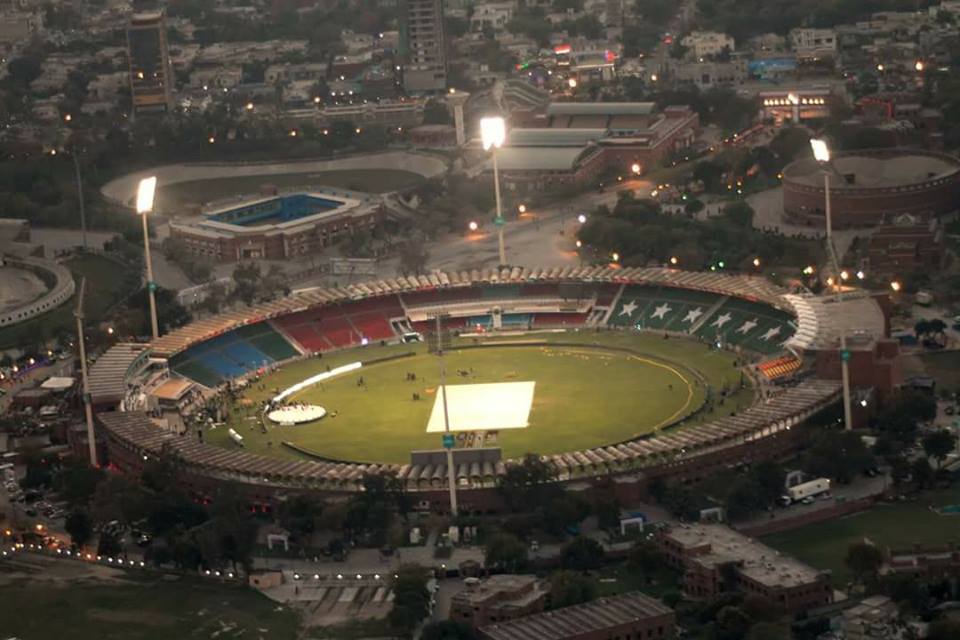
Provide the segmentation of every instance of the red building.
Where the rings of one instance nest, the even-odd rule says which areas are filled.
[[[935,270],[940,268],[944,256],[942,231],[936,218],[924,221],[912,216],[901,216],[894,224],[882,226],[876,229],[870,237],[868,247],[868,271],[876,277],[901,277],[905,274],[921,270]]]
[[[498,165],[502,180],[507,189],[520,191],[539,190],[569,185],[578,186],[594,183],[603,173],[616,171],[625,176],[635,174],[634,164],[641,174],[657,165],[671,153],[692,144],[699,125],[698,115],[687,106],[670,106],[659,112],[653,103],[551,103],[543,114],[526,120],[528,127],[510,130],[505,148],[498,151]]]
[[[549,612],[528,616],[509,622],[490,625],[480,629],[480,637],[484,640],[599,640],[623,639],[666,640],[675,638],[675,612],[660,601],[638,592],[631,592],[618,596],[598,599],[587,603],[553,610]]]
[[[957,211],[960,200],[960,160],[947,154],[913,149],[876,149],[835,155],[829,166],[831,202],[834,227],[870,227],[891,223],[905,214],[926,219]],[[811,158],[803,158],[788,165],[783,172],[783,211],[792,221],[823,227],[825,202],[823,167]]]
[[[488,625],[509,621],[543,611],[547,594],[547,590],[536,576],[503,574],[492,576],[483,581],[468,585],[451,599],[450,618],[477,628]]]
[[[828,573],[818,571],[724,525],[684,524],[657,532],[657,543],[668,564],[683,572],[683,590],[690,596],[696,598],[712,598],[723,592],[734,591],[760,596],[786,613],[796,613],[832,602],[833,591]]]

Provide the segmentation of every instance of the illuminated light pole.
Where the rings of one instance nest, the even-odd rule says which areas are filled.
[[[145,259],[152,334],[153,339],[158,339],[159,333],[155,293],[156,286],[154,281],[148,231],[148,214],[152,212],[157,180],[156,175],[140,180],[137,193],[136,210],[142,219],[143,229]]]
[[[835,281],[838,288],[837,301],[842,303],[844,273],[848,278],[850,274],[841,269],[839,260],[834,245],[832,233],[832,219],[830,189],[830,167],[831,153],[826,141],[821,139],[811,139],[810,143],[815,158],[823,170],[824,181],[826,238],[827,246],[834,270],[838,277]],[[849,362],[850,354],[847,348],[845,327],[840,322],[840,351],[843,394],[844,425],[846,430],[852,430],[852,418],[850,400]]]
[[[77,299],[77,303],[74,314],[76,323],[79,357],[81,366],[82,388],[88,444],[89,460],[92,467],[99,467],[97,453],[90,392],[86,358],[85,341],[83,326],[84,315],[83,304],[85,289],[85,278],[81,278],[80,287]]]
[[[497,158],[497,151],[505,141],[506,133],[505,121],[501,116],[482,118],[480,122],[483,150],[491,150],[494,178],[496,205],[496,216],[495,221],[498,231],[499,265],[502,269],[507,265],[504,240],[504,226],[505,222],[502,215],[502,208]]]
[[[634,176],[639,176],[641,172],[642,168],[640,164],[638,163],[633,163],[631,167],[631,172],[632,172]]]

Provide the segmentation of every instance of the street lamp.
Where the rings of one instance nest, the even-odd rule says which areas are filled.
[[[470,221],[468,225],[469,230],[473,232],[477,231],[478,227],[478,223],[475,221]]]
[[[830,164],[831,156],[829,147],[826,141],[822,139],[811,139],[810,143],[815,158],[822,168],[824,180],[825,213],[826,238],[828,251],[833,265],[834,272],[842,279],[849,277],[848,273],[840,268],[840,264],[833,241],[830,190]],[[841,322],[840,327],[840,351],[845,429],[852,430],[852,419],[850,401],[850,387],[848,362],[850,355],[847,349],[846,332]],[[837,301],[842,303],[843,295],[843,285],[842,280],[837,280],[838,292]]]
[[[483,150],[491,150],[494,178],[496,205],[496,214],[495,223],[498,229],[499,262],[501,268],[507,265],[505,250],[503,230],[505,222],[502,215],[502,209],[497,159],[497,151],[504,143],[506,135],[505,121],[500,116],[482,118],[480,122]]]
[[[679,260],[677,256],[672,256],[669,261],[672,266],[676,266],[678,264]]]
[[[919,60],[915,63],[915,70],[918,72],[922,72],[924,69],[924,65],[923,61]]]
[[[892,281],[890,284],[891,289],[895,292],[899,292],[901,290],[902,286],[900,282],[898,281]]]
[[[142,179],[139,183],[136,202],[136,211],[142,217],[145,259],[147,274],[147,284],[151,321],[152,335],[155,340],[159,337],[159,332],[156,305],[155,292],[156,285],[153,280],[153,273],[148,231],[148,223],[147,218],[153,207],[157,179],[156,175]]]
[[[587,216],[584,214],[579,214],[577,218],[580,224],[584,224],[587,220]]]
[[[631,171],[635,176],[639,176],[641,172],[641,165],[638,163],[633,163],[631,167]]]
[[[568,85],[571,89],[575,89],[577,87],[578,83],[576,79],[576,78],[571,77],[568,81]]]

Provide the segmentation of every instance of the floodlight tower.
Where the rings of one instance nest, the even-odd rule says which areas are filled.
[[[80,287],[77,297],[77,302],[74,314],[76,323],[79,357],[81,366],[82,388],[88,444],[90,466],[99,467],[98,462],[89,383],[85,346],[85,339],[83,325],[84,315],[83,304],[85,289],[85,278],[81,278]]]
[[[480,124],[483,149],[491,151],[495,190],[496,206],[496,215],[495,222],[498,232],[499,265],[501,269],[507,265],[504,240],[504,233],[503,229],[505,222],[502,215],[502,209],[497,158],[497,151],[505,141],[506,133],[504,117],[496,116],[482,118]]]
[[[454,437],[450,430],[450,426],[446,385],[446,372],[444,356],[445,349],[442,328],[443,312],[435,315],[436,331],[436,338],[435,351],[438,357],[440,368],[440,376],[439,391],[442,403],[444,422],[443,447],[446,453],[451,515],[458,516],[458,506],[456,490],[456,476],[453,453]]]
[[[843,281],[840,263],[833,241],[832,230],[832,220],[830,190],[831,153],[827,142],[822,139],[811,139],[810,142],[816,161],[821,165],[824,181],[826,241],[829,255],[834,269],[838,303],[842,303],[843,297]],[[850,353],[847,348],[845,327],[841,321],[840,326],[840,351],[843,394],[844,426],[846,430],[852,429],[852,419],[850,399],[849,361]]]
[[[149,301],[151,326],[153,339],[158,339],[159,333],[155,293],[156,286],[154,282],[148,231],[148,215],[153,209],[154,198],[157,180],[156,175],[142,179],[139,183],[136,202],[136,211],[142,217],[147,286]]]

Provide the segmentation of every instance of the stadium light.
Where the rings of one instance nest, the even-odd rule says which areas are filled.
[[[860,270],[856,271],[856,276],[858,280],[864,280],[866,275],[864,271]]]
[[[752,262],[754,267],[759,268],[761,263],[759,257],[755,257]]]
[[[828,277],[828,285],[833,286],[834,281],[839,287],[837,293],[837,301],[842,303],[844,292],[841,283],[849,278],[849,272],[841,269],[840,263],[832,237],[832,223],[829,164],[831,157],[829,146],[825,140],[815,138],[810,140],[811,147],[815,158],[822,168],[824,183],[824,204],[827,251],[832,263],[834,273],[839,274],[839,281]],[[840,332],[841,371],[843,394],[844,426],[847,431],[853,429],[852,418],[849,371],[847,355],[847,349],[846,330],[841,323]]]
[[[671,265],[675,266],[678,264],[679,260],[677,256],[672,256],[669,261]]]
[[[155,288],[148,230],[148,215],[153,209],[157,180],[157,176],[151,176],[140,180],[138,187],[136,201],[136,210],[142,219],[144,245],[146,272],[146,285],[148,292],[152,335],[155,340],[159,337],[159,332],[155,293]]]
[[[576,79],[572,77],[568,79],[568,85],[571,89],[575,89],[577,87],[578,83]]]
[[[633,163],[631,166],[631,170],[634,175],[639,175],[641,172],[641,165],[638,163]]]
[[[831,156],[829,148],[825,140],[813,138],[810,141],[814,156],[817,162],[823,163],[830,162]]]
[[[502,210],[497,159],[497,151],[504,143],[506,136],[506,128],[504,118],[498,116],[481,118],[480,124],[483,149],[491,151],[494,179],[496,206],[496,215],[495,222],[498,232],[499,265],[502,269],[507,263],[506,259],[503,229],[505,222],[502,215]]]
[[[475,221],[470,221],[468,227],[470,231],[477,231],[478,227],[478,223]]]
[[[496,117],[488,117],[482,118],[480,122],[482,143],[484,150],[489,150],[493,147],[499,148],[503,145],[506,135],[504,118],[498,116]]]
[[[618,252],[613,252],[611,257],[614,262],[619,262],[620,258],[620,256]]]
[[[577,218],[580,224],[584,224],[587,220],[587,216],[584,214],[579,214]]]
[[[898,281],[892,281],[890,284],[891,289],[895,292],[899,292],[901,290],[902,286],[900,282]]]
[[[526,204],[520,204],[518,207],[518,211],[521,215],[522,214],[526,213],[527,209],[525,205]]]
[[[922,72],[924,69],[924,63],[920,60],[918,60],[915,64],[915,70],[918,72]]]

